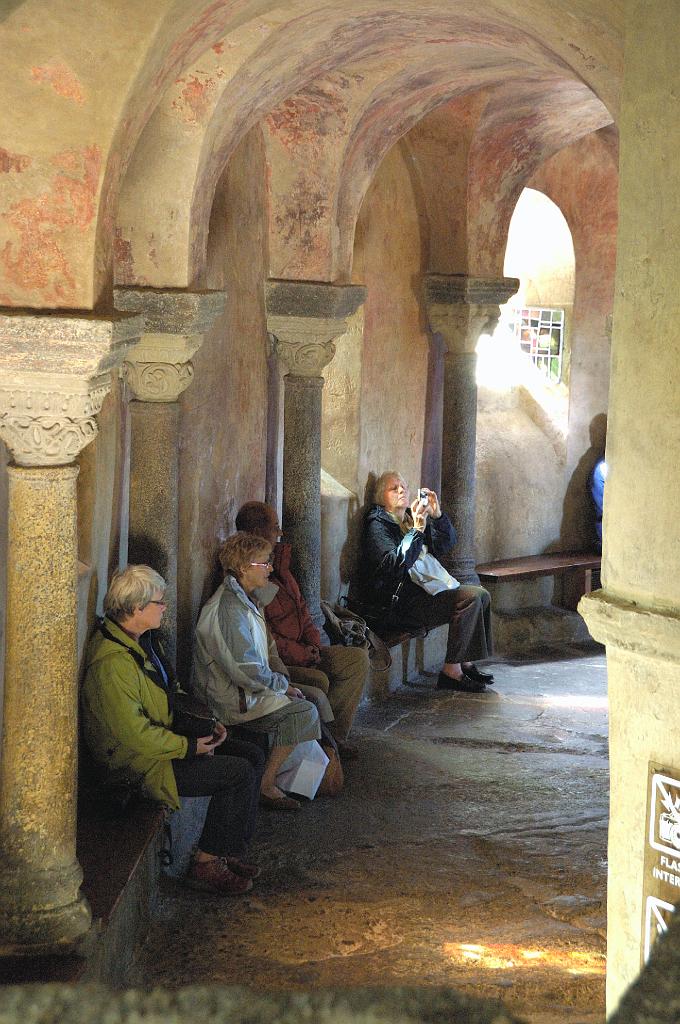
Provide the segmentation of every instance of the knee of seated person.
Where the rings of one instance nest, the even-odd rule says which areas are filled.
[[[308,715],[310,724],[316,724],[320,723],[320,719],[319,712],[316,706],[312,703],[308,701],[304,701],[308,708],[306,708]]]
[[[318,712],[319,708],[327,709],[329,706],[328,697],[324,691],[313,686],[304,686],[303,691],[307,700],[314,705]]]
[[[351,649],[354,651],[357,664],[361,665],[363,667],[368,668],[369,658],[369,652],[368,648],[360,647]]]
[[[229,771],[225,781],[227,786],[234,785],[252,786],[253,788],[257,788],[259,775],[257,770],[247,758],[235,757],[228,759],[232,762],[228,765]]]

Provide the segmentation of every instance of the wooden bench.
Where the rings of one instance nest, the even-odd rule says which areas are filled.
[[[565,576],[571,574],[582,574],[582,594],[589,594],[592,590],[592,573],[601,569],[601,555],[590,552],[571,552],[563,553],[557,552],[495,561],[478,565],[476,569],[482,583],[528,580],[546,576]]]
[[[412,630],[400,629],[387,630],[383,629],[373,629],[373,632],[382,639],[388,648],[393,648],[412,640],[422,638],[426,636],[428,630],[422,629],[416,629]]]

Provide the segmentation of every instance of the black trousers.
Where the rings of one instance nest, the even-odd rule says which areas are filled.
[[[228,739],[217,748],[214,755],[203,755],[187,760],[174,760],[172,764],[180,796],[192,797],[211,796],[199,844],[200,851],[214,855],[244,857],[255,830],[259,798],[260,782],[264,768],[265,756],[255,744]]]
[[[407,628],[431,628],[438,625],[449,624],[446,661],[452,663],[481,660],[490,656],[492,652],[490,596],[487,590],[480,586],[462,585],[457,589],[431,595],[407,578],[400,594],[394,622]]]

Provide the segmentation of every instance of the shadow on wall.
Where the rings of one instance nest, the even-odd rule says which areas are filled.
[[[360,561],[363,530],[366,511],[373,503],[375,487],[378,478],[375,473],[369,472],[364,488],[363,501],[351,516],[348,522],[347,536],[341,552],[340,569],[342,584],[347,590],[348,604],[350,608],[360,607],[361,571]]]
[[[167,552],[153,539],[142,533],[130,533],[128,551],[128,565],[143,564],[151,567],[167,580],[168,574],[168,563]],[[161,641],[166,650],[168,649],[169,636],[163,623],[159,630]],[[174,638],[171,646],[174,650]]]
[[[562,550],[593,550],[597,540],[594,519],[594,512],[588,489],[589,476],[596,463],[604,455],[607,429],[607,415],[601,412],[592,419],[589,428],[590,446],[580,459],[571,477],[565,493],[560,534],[560,543]]]

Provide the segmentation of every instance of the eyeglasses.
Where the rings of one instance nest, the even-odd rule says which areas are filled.
[[[167,607],[167,603],[163,600],[151,600],[146,603],[148,604],[146,605],[151,604]]]
[[[271,559],[266,560],[268,561],[262,562],[252,562],[248,563],[252,566],[265,568],[268,567],[273,567],[273,563]]]

